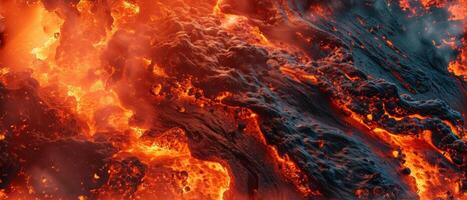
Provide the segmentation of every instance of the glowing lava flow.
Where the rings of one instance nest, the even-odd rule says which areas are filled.
[[[456,60],[450,62],[448,68],[448,70],[452,73],[457,76],[463,77],[464,81],[466,81],[467,79],[467,39],[465,33],[467,30],[467,1],[465,0],[459,0],[458,4],[454,4],[449,7],[449,11],[451,14],[450,18],[451,20],[462,21],[463,23],[464,36],[460,45],[460,51]]]
[[[371,132],[383,140],[390,142],[394,149],[391,153],[394,158],[398,159],[406,169],[402,169],[400,173],[406,173],[413,177],[415,184],[416,191],[421,199],[442,198],[450,198],[456,194],[460,197],[462,194],[460,187],[461,187],[461,180],[451,178],[456,176],[456,172],[444,171],[436,164],[429,161],[431,159],[446,159],[441,157],[431,158],[432,154],[437,152],[437,149],[429,142],[431,134],[429,131],[423,133],[423,138],[415,138],[404,136],[400,136],[393,134],[382,128],[370,128]],[[354,114],[351,116],[365,126],[367,124]],[[416,149],[425,149],[427,152],[421,153]],[[451,191],[452,193],[446,193],[446,191]]]
[[[251,114],[247,114],[244,117],[250,121],[247,126],[248,132],[256,136],[262,144],[268,146],[268,150],[282,174],[284,179],[286,179],[294,185],[298,191],[299,191],[305,196],[310,198],[321,196],[321,193],[315,188],[311,188],[309,179],[291,159],[286,155],[281,156],[278,151],[277,148],[268,144],[263,133],[262,133],[258,124],[258,116],[251,111],[247,111]],[[228,31],[238,35],[251,43],[262,47],[274,49],[284,49],[297,50],[290,47],[284,47],[284,44],[278,45],[271,43],[258,27],[253,26],[248,23],[248,18],[243,16],[222,13],[220,6],[222,5],[223,0],[218,0],[213,10],[213,14],[220,16],[222,23],[222,27]],[[220,101],[229,96],[229,93],[226,93],[216,99]]]
[[[428,12],[429,9],[434,7],[439,8],[445,8],[449,14],[449,19],[453,21],[458,21],[462,23],[462,28],[464,33],[464,37],[460,44],[451,43],[450,46],[454,49],[459,48],[457,59],[450,62],[448,68],[449,72],[450,72],[456,76],[462,77],[465,82],[467,75],[466,50],[467,47],[465,35],[467,24],[467,15],[466,17],[467,9],[467,1],[465,0],[447,1],[443,0],[439,1],[429,0],[423,0],[419,2],[413,1],[403,0],[399,0],[399,6],[404,10],[409,10],[414,15],[421,14],[424,12]],[[417,11],[417,7],[418,3],[425,10]]]
[[[367,130],[369,134],[373,135],[383,141],[387,142],[394,150],[387,152],[388,157],[393,157],[398,160],[405,169],[401,169],[401,173],[409,174],[413,179],[413,188],[418,194],[421,199],[444,198],[461,198],[463,194],[461,187],[463,181],[459,177],[459,172],[448,170],[439,165],[434,161],[445,160],[453,161],[447,155],[432,144],[431,140],[431,131],[424,131],[421,137],[406,136],[393,133],[372,123],[373,119],[371,114],[367,115],[366,118],[349,109],[351,105],[341,101],[336,101],[335,105],[349,114],[348,120],[350,124],[355,124],[356,127],[363,125]],[[285,67],[281,67],[282,72],[290,76],[296,81],[310,83],[315,85],[319,84],[320,78],[315,75]],[[363,198],[361,190],[356,190],[356,196]],[[418,119],[423,119],[426,117],[414,115],[415,116],[408,116]],[[454,126],[451,130],[457,130]],[[437,156],[438,153],[445,156]],[[396,120],[402,120],[401,117]]]
[[[466,138],[462,116],[452,105],[431,97],[437,95],[430,81],[450,80],[452,74],[466,78],[465,37],[460,46],[454,36],[422,44],[429,47],[459,49],[459,55],[447,68],[435,71],[433,80],[419,70],[416,56],[410,61],[395,35],[406,30],[392,31],[371,20],[374,9],[392,11],[367,1],[349,10],[355,1],[341,1],[328,4],[324,1],[144,0],[66,1],[62,0],[18,1],[0,0],[0,199],[205,199],[209,200],[240,199],[423,199],[461,199],[465,197],[465,144]],[[423,1],[399,0],[403,19],[409,21],[436,8],[451,12],[445,20],[465,22],[465,1]],[[453,99],[457,98],[457,84],[446,84]],[[355,21],[347,21],[350,12],[360,13]],[[414,73],[404,78],[397,72]],[[336,18],[348,17],[342,25]]]
[[[29,14],[32,21],[25,21],[26,26],[17,26],[17,37],[11,39],[5,49],[3,58],[10,70],[20,71],[25,70],[25,66],[31,66],[32,76],[40,83],[40,94],[46,99],[48,104],[52,104],[74,113],[80,121],[86,125],[81,133],[86,140],[95,140],[94,136],[98,134],[110,134],[114,132],[126,134],[127,140],[126,144],[114,143],[120,149],[118,153],[114,155],[115,159],[121,159],[123,163],[127,157],[135,156],[141,160],[141,168],[129,168],[135,173],[139,170],[147,169],[146,176],[133,194],[116,188],[117,193],[110,193],[115,185],[105,186],[98,196],[104,199],[123,198],[130,198],[149,198],[155,195],[162,198],[177,199],[223,199],[224,192],[229,189],[230,179],[227,168],[217,162],[199,160],[192,156],[183,130],[179,129],[170,130],[161,134],[155,138],[142,138],[148,129],[143,126],[132,125],[131,121],[134,116],[134,111],[122,105],[118,92],[109,82],[109,72],[104,68],[100,58],[108,44],[110,38],[120,29],[120,25],[125,24],[140,12],[139,6],[128,1],[118,1],[113,3],[112,8],[113,23],[109,27],[105,20],[97,20],[96,15],[107,13],[103,4],[95,4],[91,1],[80,1],[76,6],[72,6],[64,4],[58,5],[55,11],[49,11],[39,2],[28,5],[24,8],[16,7],[15,3],[2,1],[2,9],[8,9],[7,17],[11,19],[15,13],[22,9]],[[128,173],[114,164],[109,168],[110,182],[119,177],[118,173]],[[41,193],[30,188],[29,194]],[[100,180],[101,176],[94,174],[94,180]],[[7,87],[14,87],[10,82],[4,82]],[[15,197],[20,195],[13,192],[8,196]],[[172,180],[171,174],[178,174],[176,179]],[[77,199],[87,199],[87,195],[82,195]],[[169,181],[176,181],[171,185],[166,185]],[[48,182],[44,179],[44,185]]]
[[[459,54],[458,59],[450,62],[448,68],[450,72],[457,76],[463,77],[463,81],[467,81],[467,45],[465,37],[463,40],[463,48],[460,50]]]

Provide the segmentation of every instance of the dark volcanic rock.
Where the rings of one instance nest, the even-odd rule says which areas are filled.
[[[108,144],[101,144],[89,142],[72,140],[60,140],[56,141],[43,143],[35,150],[29,152],[34,157],[27,158],[24,170],[28,175],[28,179],[38,196],[52,196],[56,198],[73,198],[82,195],[90,195],[92,191],[101,187],[107,182],[110,160],[110,156],[114,153],[114,149]]]

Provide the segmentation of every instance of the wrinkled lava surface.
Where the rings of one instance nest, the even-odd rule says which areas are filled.
[[[0,199],[298,199],[464,199],[467,190],[465,118],[466,114],[466,22],[467,4],[465,0],[440,1],[390,0],[150,0],[0,0]]]

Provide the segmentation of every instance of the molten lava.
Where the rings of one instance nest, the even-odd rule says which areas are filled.
[[[24,0],[0,0],[0,199],[315,199],[463,199],[467,190],[465,133],[467,62],[466,25],[467,1],[393,0],[358,1],[266,0]]]

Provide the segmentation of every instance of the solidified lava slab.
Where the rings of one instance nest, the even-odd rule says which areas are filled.
[[[78,0],[28,0],[14,1],[0,0],[0,199],[297,199],[464,199],[467,188],[466,175],[465,112],[466,108],[465,37],[467,2],[463,0],[443,1],[372,0],[336,1],[302,0],[109,0],[98,1]]]

